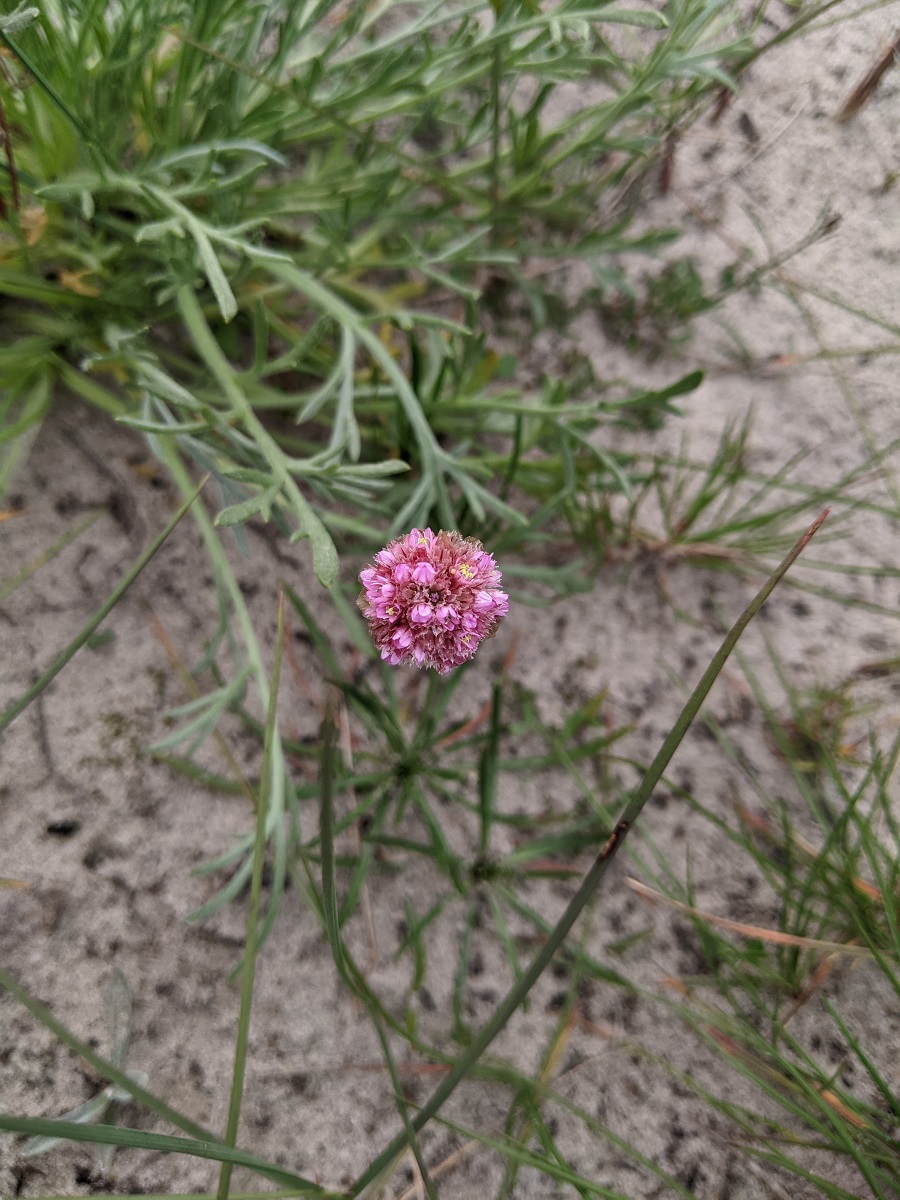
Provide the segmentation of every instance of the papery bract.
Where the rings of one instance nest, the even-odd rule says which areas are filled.
[[[374,565],[362,571],[359,577],[364,589],[358,601],[381,657],[392,665],[412,664],[445,673],[471,658],[481,641],[495,632],[498,622],[508,611],[508,597],[500,588],[501,574],[494,561],[477,540],[452,532],[414,529],[375,555]]]

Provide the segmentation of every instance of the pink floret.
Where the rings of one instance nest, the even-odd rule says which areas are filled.
[[[501,574],[494,561],[478,541],[453,532],[412,529],[407,535],[390,543],[375,556],[374,565],[363,570],[359,577],[364,589],[358,601],[383,660],[393,665],[413,664],[446,673],[471,658],[481,641],[493,634],[509,607],[508,596],[500,588]]]

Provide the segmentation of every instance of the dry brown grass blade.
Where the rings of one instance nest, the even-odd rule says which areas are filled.
[[[834,1093],[827,1089],[822,1089],[819,1094],[823,1100],[848,1122],[859,1128],[866,1128],[867,1124],[864,1120],[846,1106]]]
[[[731,1037],[711,1025],[705,1025],[705,1031],[725,1053],[749,1066],[754,1073],[770,1079],[787,1090],[792,1090],[793,1086],[785,1075],[756,1054],[740,1044]],[[849,1109],[835,1093],[826,1088],[816,1088],[822,1100],[844,1119],[857,1128],[867,1128],[867,1123],[856,1113]]]
[[[871,953],[867,947],[814,939],[735,921],[708,913],[668,897],[628,876],[626,883],[638,896],[653,903],[664,905],[706,923],[746,937],[750,937],[776,944],[796,946],[800,948],[859,957],[869,957]]]
[[[553,875],[564,877],[571,877],[583,875],[583,868],[579,866],[563,864],[553,859],[536,858],[527,862],[522,868],[522,873],[526,875],[531,874]]]
[[[434,744],[436,749],[441,749],[452,745],[466,737],[481,725],[491,713],[492,701],[489,697],[482,705],[474,716],[467,722]]]
[[[783,1024],[787,1024],[818,990],[826,980],[833,970],[839,959],[838,955],[830,954],[819,963],[800,992],[783,1017]]]
[[[777,844],[781,844],[781,839],[769,820],[765,816],[754,813],[750,810],[740,805],[736,805],[735,810],[740,820],[749,827],[763,834]],[[878,903],[884,903],[880,892],[875,886],[860,878],[853,876],[851,880],[853,886],[864,895]],[[809,842],[797,833],[791,833],[791,843],[811,858],[817,859],[820,852]]]
[[[434,1167],[429,1169],[432,1180],[436,1180],[443,1175],[460,1166],[465,1159],[481,1148],[481,1143],[473,1139],[465,1144]],[[416,1200],[417,1194],[417,1184],[415,1182],[400,1195],[396,1200]]]
[[[847,99],[835,119],[841,123],[848,121],[860,110],[870,97],[881,78],[890,67],[900,59],[900,34],[898,34],[892,43],[876,61]]]

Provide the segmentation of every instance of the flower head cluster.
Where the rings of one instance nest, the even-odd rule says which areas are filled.
[[[394,541],[375,556],[374,565],[362,571],[359,577],[364,589],[358,601],[382,658],[392,665],[413,664],[445,673],[471,658],[481,640],[494,633],[500,618],[508,612],[508,597],[500,588],[501,574],[494,561],[478,541],[452,532],[413,529],[410,533]]]

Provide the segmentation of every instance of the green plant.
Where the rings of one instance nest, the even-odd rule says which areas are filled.
[[[679,413],[703,378],[694,365],[655,389],[602,379],[569,349],[525,383],[518,376],[533,332],[551,325],[565,337],[574,315],[595,303],[634,349],[685,348],[692,320],[738,289],[782,288],[814,322],[783,265],[830,226],[824,218],[802,242],[759,263],[738,261],[708,290],[693,260],[683,257],[630,283],[614,256],[658,251],[677,231],[630,232],[629,215],[697,113],[766,48],[828,17],[837,0],[809,7],[763,42],[765,1],[746,16],[724,0],[670,0],[659,12],[566,0],[552,8],[523,0],[445,6],[161,0],[49,0],[0,16],[0,372],[0,493],[7,497],[47,416],[87,404],[141,434],[192,511],[212,573],[218,623],[183,675],[188,696],[151,752],[174,772],[247,801],[255,827],[199,869],[222,882],[194,921],[250,891],[231,1097],[225,1135],[202,1127],[63,1027],[3,969],[1,985],[108,1084],[63,1121],[4,1115],[5,1130],[206,1157],[220,1166],[219,1200],[231,1192],[230,1168],[244,1165],[288,1195],[373,1195],[408,1150],[425,1194],[438,1194],[420,1132],[433,1122],[503,1156],[499,1196],[513,1196],[522,1176],[584,1196],[617,1194],[577,1161],[554,1122],[579,1128],[673,1195],[693,1189],[567,1093],[558,1060],[581,1015],[580,989],[593,978],[636,997],[625,958],[651,935],[646,926],[607,947],[615,966],[570,933],[581,912],[588,928],[603,875],[664,769],[742,626],[734,628],[648,771],[640,763],[632,788],[618,779],[617,745],[633,724],[615,725],[602,689],[549,724],[507,661],[476,702],[467,669],[406,691],[375,661],[338,568],[415,523],[442,525],[486,540],[521,602],[540,604],[593,586],[598,565],[649,561],[682,616],[668,577],[683,563],[765,575],[789,549],[800,514],[831,503],[834,534],[856,513],[891,518],[897,503],[877,497],[894,445],[879,446],[856,406],[869,449],[866,463],[820,485],[800,482],[792,456],[773,471],[750,469],[749,422],[728,424],[712,457],[635,448]],[[780,754],[820,830],[822,849],[810,854],[786,805],[726,829],[779,899],[782,929],[722,933],[657,854],[658,881],[694,925],[704,968],[676,1012],[762,1087],[784,1112],[780,1119],[709,1096],[752,1153],[833,1196],[849,1195],[792,1148],[842,1156],[873,1194],[889,1196],[896,1165],[896,1089],[863,1035],[829,1012],[876,1097],[854,1102],[788,1024],[822,953],[871,958],[896,995],[896,830],[886,791],[897,753],[860,740],[848,756],[843,730],[860,716],[847,687],[822,686],[777,715],[755,687]],[[341,1192],[236,1146],[256,960],[292,887],[319,921],[341,983],[373,1024],[401,1130]],[[292,658],[280,607],[274,669],[228,554],[246,547],[249,522],[273,522],[277,537],[309,543],[309,562],[353,652],[342,656],[300,585],[284,587],[289,622],[299,621],[315,652],[319,733],[310,743],[289,738],[277,708],[279,669]],[[408,969],[407,1006],[387,1003],[353,954],[347,933],[381,876],[422,865],[433,874],[429,904],[406,904],[396,959]],[[554,958],[565,984],[553,999],[558,1015],[532,1075],[486,1053]],[[411,998],[426,981],[440,923],[456,937],[448,1029],[441,1040],[421,1032]],[[0,729],[21,715],[96,630],[160,545],[158,538],[75,640],[0,718]],[[482,937],[500,947],[511,987],[482,1024],[466,1007]],[[504,1098],[501,1128],[466,1128],[443,1105],[464,1080],[489,1082]],[[78,1123],[128,1096],[187,1137]],[[498,801],[502,789],[545,779],[571,787],[573,804],[548,800],[539,813],[511,813]],[[847,604],[853,598],[821,583],[821,571],[896,576],[895,568],[810,560],[792,582]],[[442,1080],[421,1106],[407,1097],[398,1046]],[[598,287],[569,305],[556,277],[574,257],[591,267]],[[533,888],[584,876],[560,919],[548,918]],[[79,525],[0,585],[3,602],[83,528]],[[221,728],[229,722],[259,744],[259,765],[242,772]],[[195,468],[209,473],[215,517],[193,499]],[[225,752],[222,775],[196,755],[212,737]],[[449,812],[475,831],[462,846],[445,824]],[[575,112],[565,109],[569,89],[588,98]],[[821,344],[821,358],[838,370],[839,352]],[[895,339],[896,325],[864,314]]]
[[[689,917],[702,969],[679,982],[683,998],[672,1007],[730,1066],[757,1087],[761,1106],[729,1103],[722,1092],[706,1092],[707,1101],[742,1130],[741,1141],[747,1152],[799,1181],[814,1183],[820,1194],[839,1198],[868,1193],[887,1198],[896,1195],[900,1154],[898,1101],[883,1048],[873,1030],[859,1027],[828,994],[830,980],[853,971],[865,973],[874,996],[900,994],[897,962],[900,957],[896,911],[900,833],[889,796],[900,750],[900,739],[871,726],[865,734],[865,710],[853,704],[847,691],[839,692],[841,723],[849,719],[864,730],[849,759],[840,734],[821,736],[822,700],[820,691],[805,701],[782,675],[792,716],[786,721],[775,709],[745,655],[738,656],[792,791],[776,800],[748,767],[732,735],[708,713],[706,724],[742,781],[734,787],[734,816],[715,811],[685,789],[673,784],[673,793],[733,845],[742,872],[750,869],[767,891],[778,914],[777,929],[743,924],[698,910],[693,900],[660,855],[641,863],[677,908]],[[816,774],[811,774],[809,743],[797,744],[796,727],[815,729]],[[840,1177],[853,1185],[837,1186],[834,1163],[842,1163]],[[825,712],[833,712],[833,693],[825,699]],[[780,661],[770,645],[771,661],[781,670]]]
[[[227,1131],[223,1139],[216,1139],[170,1108],[111,1063],[85,1047],[48,1014],[6,971],[0,970],[0,984],[114,1084],[194,1136],[190,1140],[107,1126],[0,1115],[0,1128],[39,1137],[128,1145],[210,1158],[221,1163],[219,1197],[228,1196],[231,1165],[245,1165],[303,1195],[358,1195],[392,1172],[398,1154],[408,1147],[415,1155],[426,1187],[434,1191],[417,1144],[416,1133],[439,1111],[461,1081],[474,1071],[479,1059],[524,1001],[601,885],[611,861],[638,818],[744,629],[805,547],[825,517],[820,517],[806,532],[735,623],[688,700],[654,760],[629,798],[577,891],[527,967],[516,971],[515,983],[477,1034],[457,1028],[465,1044],[426,1104],[411,1116],[400,1093],[386,1026],[403,1033],[416,1046],[415,1030],[405,1029],[386,1010],[350,955],[341,933],[341,904],[337,895],[335,798],[337,774],[333,708],[325,709],[318,784],[320,811],[318,873],[305,855],[296,876],[306,875],[305,891],[320,916],[341,979],[361,1000],[374,1024],[395,1086],[403,1130],[380,1152],[347,1191],[331,1192],[306,1179],[234,1148],[247,1051],[247,1035],[253,986],[253,963],[270,917],[260,918],[261,874],[273,796],[284,806],[286,784],[275,749],[277,692],[284,635],[283,600],[280,604],[275,654],[264,732],[263,768],[256,795],[257,818],[252,857],[252,872],[233,1083]],[[500,685],[493,692],[491,724],[481,757],[479,796],[481,863],[489,845],[500,716]],[[611,1194],[574,1173],[563,1160],[542,1167],[553,1178],[575,1180],[599,1194]],[[541,1124],[539,1107],[529,1101],[530,1088],[519,1085],[509,1120],[521,1105],[530,1121]],[[417,772],[417,764],[404,752],[391,771],[404,793],[406,781]],[[384,722],[388,713],[375,707],[376,728],[386,730],[393,755],[408,748]],[[528,1152],[514,1140],[506,1146],[512,1162],[531,1162]],[[364,854],[351,878],[349,896],[363,883]],[[347,699],[373,710],[364,693],[345,687]],[[439,838],[429,851],[439,863],[443,857]],[[431,735],[433,716],[419,726]],[[485,877],[484,865],[476,866],[476,876]],[[321,651],[329,649],[319,636]]]

